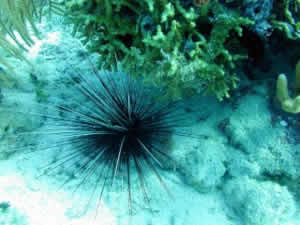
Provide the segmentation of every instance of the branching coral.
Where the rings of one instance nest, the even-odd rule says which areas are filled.
[[[277,29],[285,33],[285,34],[289,39],[298,40],[299,40],[300,36],[300,22],[299,18],[300,14],[300,0],[285,0],[281,1],[275,1],[276,7],[274,7],[278,10],[273,13],[273,18],[271,18],[271,22],[273,26],[273,28]]]
[[[290,113],[294,113],[295,114],[300,112],[300,61],[299,61],[296,66],[295,79],[296,86],[295,91],[295,96],[294,98],[290,97],[288,89],[288,85],[286,76],[284,74],[280,74],[277,80],[277,87],[276,92],[277,98],[279,101],[283,110]]]
[[[242,35],[242,26],[252,25],[252,22],[227,9],[217,1],[213,0],[201,5],[188,4],[179,0],[173,0],[155,1],[151,0],[131,1],[119,1],[115,0],[107,1],[95,1],[74,0],[64,2],[67,9],[67,14],[71,20],[70,24],[75,22],[74,31],[79,33],[91,51],[99,53],[101,57],[100,62],[106,62],[108,66],[116,62],[116,58],[121,61],[124,69],[136,75],[144,74],[144,80],[159,84],[164,87],[170,97],[177,98],[197,92],[212,93],[220,100],[229,96],[229,91],[236,86],[237,78],[232,71],[235,65],[235,61],[244,58],[239,54],[231,52],[227,42],[234,35]]]

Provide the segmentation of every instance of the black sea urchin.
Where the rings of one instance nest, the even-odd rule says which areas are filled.
[[[98,72],[94,69],[92,74],[86,76],[79,74],[71,78],[71,94],[67,97],[62,97],[54,103],[48,104],[40,115],[46,117],[45,130],[38,133],[43,135],[46,143],[39,145],[41,149],[50,150],[54,148],[60,149],[60,154],[57,154],[55,161],[50,163],[47,172],[52,171],[60,166],[73,170],[74,176],[80,177],[81,181],[78,186],[88,182],[90,178],[94,176],[94,191],[99,191],[100,200],[104,191],[118,180],[127,188],[129,207],[131,211],[132,193],[132,174],[135,173],[144,198],[149,201],[145,179],[146,172],[153,172],[164,189],[168,190],[159,172],[159,168],[163,168],[166,161],[170,162],[171,158],[168,153],[168,142],[172,133],[179,135],[186,135],[180,128],[185,125],[186,118],[182,105],[174,101],[164,104],[157,100],[158,94],[154,94],[152,88],[147,88],[138,81],[132,79],[119,69],[115,71],[102,71]],[[72,179],[72,177],[63,183],[65,184]]]

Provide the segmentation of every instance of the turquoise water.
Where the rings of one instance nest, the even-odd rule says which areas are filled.
[[[176,162],[162,161],[164,167],[156,169],[163,181],[163,185],[154,171],[148,168],[143,174],[149,202],[145,198],[138,170],[133,170],[131,180],[131,199],[129,203],[127,180],[117,176],[115,185],[107,185],[103,197],[99,200],[100,190],[98,185],[97,175],[88,180],[83,180],[81,175],[74,173],[74,166],[59,160],[74,150],[74,145],[54,145],[63,139],[59,134],[49,135],[49,129],[58,124],[50,124],[45,115],[52,111],[44,106],[49,102],[70,104],[74,111],[78,106],[72,104],[74,99],[81,99],[83,106],[89,106],[85,98],[73,96],[72,85],[66,75],[93,73],[92,65],[98,62],[94,55],[89,56],[91,63],[83,55],[84,50],[77,40],[71,37],[64,26],[55,20],[51,26],[44,25],[44,38],[35,45],[27,55],[32,61],[33,67],[23,62],[11,60],[18,76],[18,84],[0,89],[2,94],[0,109],[1,118],[0,173],[0,224],[7,225],[21,224],[32,225],[64,225],[89,224],[110,225],[123,224],[150,225],[154,224],[167,225],[229,225],[233,224],[260,225],[300,225],[299,210],[299,171],[300,155],[296,132],[297,118],[276,112],[271,104],[273,96],[269,89],[268,83],[263,82],[249,87],[247,92],[241,92],[230,101],[220,102],[211,97],[195,97],[184,101],[184,112],[193,125],[178,131],[187,132],[187,136],[172,135],[163,149]],[[47,166],[61,161],[58,166],[47,171]],[[53,117],[59,116],[59,111]],[[111,169],[113,177],[115,171]],[[102,176],[101,181],[106,181]],[[79,185],[82,180],[84,185]]]

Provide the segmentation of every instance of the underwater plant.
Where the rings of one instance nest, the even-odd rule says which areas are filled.
[[[4,52],[10,56],[16,57],[29,63],[26,58],[23,54],[26,49],[34,44],[33,36],[39,37],[40,33],[37,27],[37,21],[40,21],[46,9],[49,13],[54,12],[57,14],[62,14],[62,9],[56,1],[52,0],[43,0],[39,1],[29,0],[2,0],[0,10],[0,49],[4,50]],[[12,68],[8,62],[0,54],[0,65],[2,65],[9,69],[12,73]]]

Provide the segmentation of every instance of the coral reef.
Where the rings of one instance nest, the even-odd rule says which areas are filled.
[[[288,89],[288,82],[286,77],[283,73],[278,76],[277,82],[276,95],[281,105],[281,107],[284,111],[295,114],[300,112],[300,95],[299,97],[300,89],[300,61],[296,64],[295,81],[296,86],[295,89],[295,93],[294,93],[296,97],[292,98],[290,97]]]
[[[274,11],[273,15],[270,19],[273,28],[281,31],[285,34],[287,38],[294,40],[299,40],[300,36],[300,22],[299,18],[300,14],[300,1],[298,0],[285,0],[281,1],[275,1],[274,4]]]
[[[258,224],[271,225],[292,223],[297,214],[294,210],[299,210],[300,186],[300,148],[291,126],[299,124],[296,116],[287,114],[291,120],[280,117],[270,110],[270,100],[274,92],[275,75],[282,73],[291,74],[294,69],[289,67],[298,59],[297,54],[286,53],[299,50],[295,46],[298,42],[297,1],[247,0],[242,1],[234,0],[199,0],[165,0],[159,1],[151,0],[131,1],[77,0],[63,1],[69,24],[75,23],[74,31],[87,45],[91,51],[101,54],[100,63],[106,63],[108,67],[120,60],[124,67],[146,82],[152,82],[166,89],[169,97],[176,98],[197,93],[213,93],[219,100],[232,96],[223,105],[213,98],[194,98],[191,103],[197,110],[183,106],[184,111],[192,113],[186,117],[195,125],[182,137],[176,137],[170,144],[170,154],[175,160],[175,166],[168,161],[163,163],[166,170],[160,170],[170,190],[176,195],[173,204],[166,206],[170,200],[162,196],[159,191],[155,191],[152,202],[163,202],[136,214],[144,221],[136,224],[155,224],[152,219],[145,219],[151,209],[156,215],[155,220],[163,224],[173,224],[213,215],[218,223],[227,224],[242,222],[247,225]],[[53,157],[42,152],[35,161],[30,157],[15,163],[14,158],[23,155],[19,144],[25,145],[37,140],[40,144],[57,141],[48,137],[39,140],[33,133],[22,140],[16,133],[30,133],[44,125],[44,118],[37,120],[31,115],[37,106],[57,101],[57,95],[67,104],[73,96],[68,75],[73,76],[92,73],[90,66],[85,60],[86,50],[71,37],[71,29],[55,24],[54,29],[61,29],[64,33],[59,45],[48,44],[44,42],[38,57],[34,62],[35,70],[23,67],[14,63],[20,81],[27,80],[17,88],[19,93],[13,92],[14,84],[0,90],[0,142],[0,159],[4,168],[6,162],[17,165],[21,173],[28,173],[31,164],[40,171],[41,164],[57,159],[56,152],[52,152]],[[286,77],[282,75],[278,77],[277,96],[283,110],[292,113],[298,112],[299,84],[298,73],[300,66],[296,65],[296,90],[292,90],[293,95],[289,94]],[[9,199],[0,199],[0,224],[15,224],[10,218],[17,217],[20,209],[15,201],[8,204]],[[70,167],[66,167],[45,178],[57,183],[65,178],[74,178]],[[119,195],[109,193],[109,208],[116,209],[126,199],[120,200]],[[243,77],[245,70],[239,65],[246,56],[248,51],[250,59],[245,63],[257,77]],[[149,173],[149,191],[159,186],[151,178],[157,178]],[[271,45],[278,48],[269,48],[270,61],[259,54]],[[259,64],[251,63],[252,59],[261,63],[268,77],[262,73],[256,73]],[[231,90],[237,85],[239,78],[244,79],[241,88],[232,94]],[[195,134],[203,131],[203,136],[190,139],[186,138],[186,134]],[[216,201],[208,205],[207,195],[215,196]],[[220,215],[229,218],[230,222],[226,223],[216,217]],[[35,203],[30,196],[28,203],[34,203],[39,210],[45,206]],[[223,204],[224,197],[226,206],[220,205],[221,212],[215,209],[215,203]],[[98,61],[97,54],[93,54],[90,59],[94,64]],[[142,193],[136,196],[136,200],[145,198]],[[258,51],[255,55],[249,53],[251,48]],[[269,37],[270,26],[276,30]],[[115,211],[119,215],[125,215],[125,211]],[[30,211],[33,204],[24,205]],[[64,187],[67,191],[76,184]],[[38,149],[42,145],[35,145],[32,150]],[[241,40],[248,42],[247,46],[241,44]],[[270,82],[260,81],[267,78],[271,78]],[[272,94],[266,91],[271,86]],[[12,196],[8,191],[3,196]],[[53,1],[40,1],[49,4]],[[182,206],[186,206],[187,210],[182,210]],[[74,213],[74,218],[81,215]],[[273,67],[271,73],[267,68]],[[4,181],[12,179],[4,177]],[[1,68],[1,73],[7,71]],[[46,194],[47,206],[49,201]],[[5,78],[0,77],[2,83]],[[25,195],[22,189],[21,196]],[[27,27],[32,26],[27,22]],[[287,33],[284,27],[288,27]],[[64,86],[68,88],[56,88]]]
[[[266,99],[262,97],[252,96],[250,95],[243,98],[241,103],[233,114],[224,130],[225,134],[230,138],[230,144],[240,151],[237,153],[233,151],[228,154],[232,161],[239,160],[231,166],[228,172],[233,176],[240,176],[245,174],[237,174],[238,167],[241,167],[241,161],[243,161],[243,165],[248,172],[248,175],[251,174],[255,177],[265,177],[285,176],[294,179],[299,176],[299,165],[298,167],[299,157],[297,151],[295,151],[298,147],[291,145],[288,141],[284,129],[279,125],[272,124],[272,116],[267,107]],[[262,95],[266,95],[265,91],[261,91]]]
[[[226,153],[226,148],[222,141],[216,139],[210,138],[201,140],[198,144],[195,144],[195,140],[192,140],[191,143],[187,142],[183,144],[181,141],[176,140],[176,144],[178,150],[174,153],[176,159],[178,163],[178,171],[180,175],[184,182],[192,187],[199,192],[203,193],[208,192],[217,188],[221,186],[223,180],[222,178],[226,172],[226,168],[225,165],[227,161],[225,151]],[[211,149],[208,152],[207,149]]]
[[[89,50],[100,54],[100,62],[110,66],[120,60],[125,70],[135,72],[135,75],[143,76],[144,81],[162,85],[170,97],[179,98],[185,95],[191,95],[198,92],[213,94],[220,100],[229,96],[230,90],[236,87],[238,78],[233,71],[237,60],[245,58],[245,54],[239,54],[236,47],[237,37],[242,35],[242,27],[251,25],[252,21],[239,15],[236,11],[231,11],[217,1],[213,0],[201,5],[188,4],[184,1],[175,0],[155,1],[148,0],[138,1],[74,1],[64,1],[67,9],[66,15],[70,18],[71,23],[75,23],[74,32],[79,32],[84,43],[88,43]]]
[[[271,11],[273,7],[273,0],[245,0],[242,2],[243,14],[243,15],[250,18],[251,20],[255,21],[255,23],[253,27],[251,27],[260,37],[264,38],[270,34],[271,26],[267,19],[268,19],[271,13]]]
[[[39,32],[35,23],[44,13],[46,7],[51,12],[63,14],[70,24],[74,25],[73,33],[78,35],[89,48],[90,52],[96,52],[100,54],[100,64],[108,67],[120,60],[125,70],[137,76],[142,76],[144,81],[156,84],[165,89],[169,97],[178,98],[196,93],[213,94],[220,100],[230,96],[230,91],[236,87],[239,78],[236,74],[236,65],[239,60],[246,58],[248,50],[241,48],[240,38],[245,28],[253,31],[264,40],[271,35],[272,30],[280,30],[290,39],[299,40],[299,11],[300,1],[286,0],[282,1],[264,0],[245,0],[241,2],[230,0],[219,1],[215,0],[193,1],[172,0],[156,1],[151,0],[133,1],[124,1],[72,0],[68,1],[46,0],[35,2],[31,0],[21,1],[14,0],[12,1],[4,0],[0,12],[0,46],[12,56],[27,60],[22,55],[20,50],[34,44],[30,32],[38,36]],[[0,63],[6,67],[10,68],[6,60],[1,56]],[[14,44],[7,41],[7,35],[11,38]],[[17,38],[14,31],[21,37],[22,41]],[[6,75],[1,78],[7,83]]]
[[[284,222],[290,219],[294,214],[296,210],[295,203],[292,195],[288,192],[287,188],[271,182],[261,182],[251,179],[244,177],[239,179],[235,179],[226,184],[224,189],[225,195],[228,199],[227,203],[231,206],[236,215],[239,216],[245,225],[280,225]]]

